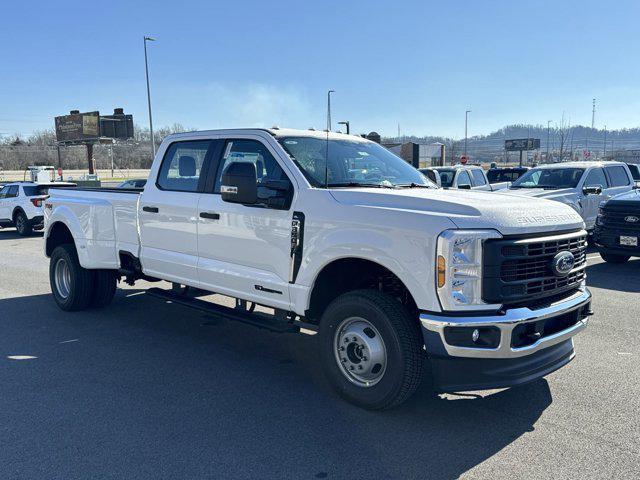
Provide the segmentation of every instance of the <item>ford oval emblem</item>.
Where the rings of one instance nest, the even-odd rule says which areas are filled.
[[[640,221],[640,218],[636,216],[626,216],[625,219],[626,222],[635,223],[639,221]]]
[[[555,255],[552,260],[551,265],[551,269],[556,276],[564,277],[568,275],[574,267],[575,261],[574,257],[572,253],[568,251],[562,251]]]

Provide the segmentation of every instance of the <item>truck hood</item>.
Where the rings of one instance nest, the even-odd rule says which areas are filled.
[[[505,235],[558,231],[584,228],[583,220],[572,208],[561,203],[541,199],[524,197],[498,192],[471,191],[467,190],[418,189],[347,188],[330,190],[335,200],[342,204],[377,209],[409,211],[422,215],[447,216],[458,228],[471,229],[494,229]]]

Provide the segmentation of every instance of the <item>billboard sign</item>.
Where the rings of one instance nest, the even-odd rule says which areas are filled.
[[[55,123],[56,137],[58,142],[75,142],[85,140],[100,138],[100,129],[99,112],[95,111],[96,112],[74,113],[67,115],[55,117]]]
[[[533,150],[540,149],[540,139],[532,138],[527,138],[523,139],[517,139],[505,140],[505,150],[510,151],[514,151]]]

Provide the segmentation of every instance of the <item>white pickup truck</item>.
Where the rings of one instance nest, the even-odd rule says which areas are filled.
[[[152,293],[179,303],[279,331],[317,330],[320,347],[318,361],[341,396],[365,408],[382,409],[398,405],[414,392],[426,371],[438,392],[471,390],[513,386],[539,378],[563,366],[574,357],[573,336],[585,327],[592,297],[585,285],[586,235],[581,217],[567,205],[538,199],[507,197],[497,203],[495,193],[439,189],[408,164],[377,144],[358,137],[332,133],[274,128],[207,131],[169,135],[160,146],[144,190],[52,189],[45,205],[45,251],[50,260],[50,282],[55,301],[64,311],[106,306],[113,298],[117,280],[158,279],[174,282],[174,289],[149,289]],[[212,292],[236,298],[236,309],[199,298]]]

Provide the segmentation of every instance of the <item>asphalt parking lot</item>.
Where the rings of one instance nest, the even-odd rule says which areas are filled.
[[[589,328],[575,339],[577,356],[571,364],[541,381],[515,389],[474,394],[434,396],[425,387],[399,409],[381,413],[363,411],[337,398],[315,365],[315,338],[307,335],[277,334],[222,320],[176,305],[169,305],[144,293],[145,283],[120,289],[112,305],[106,309],[70,314],[58,310],[50,296],[47,259],[42,255],[42,237],[20,238],[12,228],[0,232],[0,479],[139,478],[352,478],[639,478],[640,470],[640,258],[623,265],[607,265],[595,254],[589,254],[588,281],[595,296]]]

